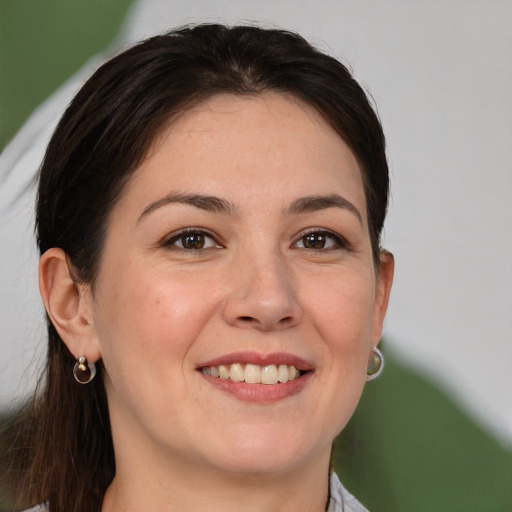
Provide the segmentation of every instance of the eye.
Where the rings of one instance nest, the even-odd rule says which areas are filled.
[[[312,231],[301,236],[298,241],[294,244],[296,248],[311,250],[323,250],[347,248],[348,245],[346,241],[340,236],[328,231]]]
[[[218,247],[219,248],[221,247],[215,240],[212,235],[200,230],[192,229],[187,229],[169,238],[165,243],[165,247],[175,247],[179,249],[196,251],[197,250],[201,250]]]

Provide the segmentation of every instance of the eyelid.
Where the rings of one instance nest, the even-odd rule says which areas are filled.
[[[340,234],[336,232],[326,228],[316,227],[310,227],[312,228],[307,228],[298,233],[292,246],[296,246],[299,241],[306,236],[310,234],[322,234],[330,237],[334,239],[337,246],[332,248],[322,249],[317,249],[299,248],[301,249],[314,252],[324,252],[336,250],[343,250],[352,252],[353,250],[352,244],[344,237]]]
[[[188,252],[200,252],[211,248],[193,250],[189,249],[182,248],[173,244],[181,237],[188,234],[199,234],[209,238],[213,240],[216,245],[216,248],[220,248],[223,247],[223,243],[220,241],[218,236],[209,230],[204,228],[194,227],[186,227],[173,232],[165,236],[161,242],[161,246],[169,248],[171,247],[177,250]]]

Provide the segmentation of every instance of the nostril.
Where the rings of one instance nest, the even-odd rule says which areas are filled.
[[[239,319],[242,323],[249,324],[260,323],[257,318],[250,316],[240,316]],[[277,322],[281,325],[288,325],[288,324],[293,322],[293,317],[291,316],[285,316]]]

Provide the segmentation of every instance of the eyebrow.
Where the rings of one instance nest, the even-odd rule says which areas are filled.
[[[198,194],[176,193],[170,193],[145,207],[138,219],[138,221],[150,213],[159,208],[169,204],[183,204],[192,206],[213,213],[221,213],[232,214],[237,213],[237,209],[235,205],[224,199],[213,196]],[[334,207],[348,210],[355,215],[361,224],[363,223],[361,214],[354,204],[338,194],[320,195],[304,196],[294,201],[285,211],[286,215],[293,215],[312,212]]]
[[[169,204],[183,204],[192,206],[209,212],[218,213],[233,213],[236,211],[236,207],[228,201],[217,197],[199,194],[173,193],[169,193],[164,197],[146,206],[139,217],[138,222],[145,216],[159,208]]]
[[[329,208],[334,207],[348,210],[350,212],[355,215],[361,224],[363,224],[362,216],[359,210],[355,206],[355,205],[343,197],[337,194],[331,194],[326,196],[316,195],[302,197],[293,202],[287,210],[287,214],[298,214],[312,212]]]

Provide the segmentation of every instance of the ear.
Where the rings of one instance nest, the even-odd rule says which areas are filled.
[[[101,357],[101,352],[93,331],[92,298],[89,284],[77,284],[73,279],[66,255],[62,249],[52,248],[45,252],[40,259],[39,266],[39,289],[47,312],[52,323],[69,350],[77,359],[81,356],[85,356],[88,361],[95,362]]]
[[[381,338],[384,320],[388,305],[390,293],[392,285],[394,272],[394,257],[390,252],[383,250],[380,254],[379,269],[377,277],[375,302],[374,307],[372,323],[372,330],[371,341],[372,347],[376,347]]]

